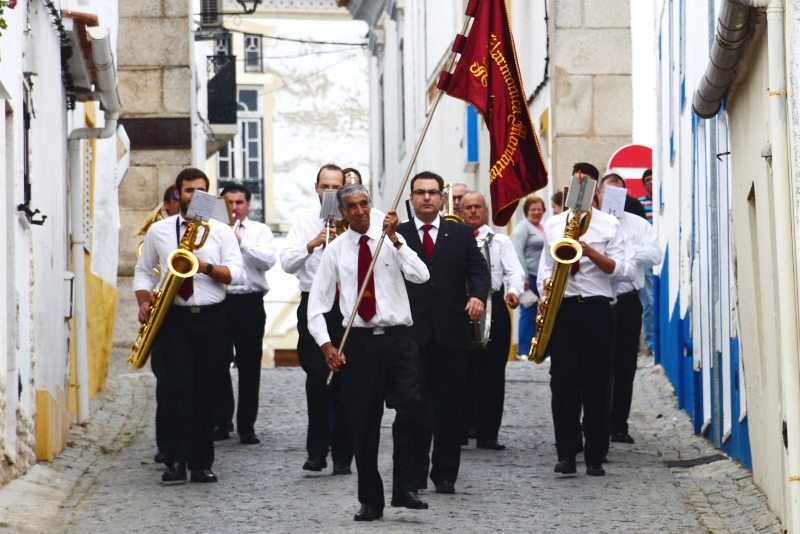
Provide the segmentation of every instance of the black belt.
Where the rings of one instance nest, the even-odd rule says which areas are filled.
[[[576,296],[572,297],[567,297],[563,298],[563,302],[589,303],[609,303],[613,300],[609,297],[601,296],[590,296],[586,297],[580,296]]]
[[[409,332],[409,327],[404,325],[395,325],[397,326],[376,327],[372,328],[352,327],[350,333],[351,335],[366,336],[395,335],[407,335]]]
[[[260,291],[259,292],[239,293],[241,294],[230,293],[226,294],[228,299],[233,298],[254,298],[257,296],[263,298],[266,292]]]
[[[184,306],[174,305],[170,307],[170,312],[174,313],[185,314],[189,314],[208,313],[217,310],[221,310],[224,302],[225,301],[217,303],[211,305],[197,306]]]
[[[618,295],[617,296],[617,301],[619,302],[634,298],[638,298],[638,290],[634,290],[629,292]]]

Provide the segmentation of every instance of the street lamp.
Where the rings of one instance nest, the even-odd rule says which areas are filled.
[[[256,10],[258,6],[262,3],[262,0],[236,0],[241,5],[243,9],[245,14],[253,14]]]

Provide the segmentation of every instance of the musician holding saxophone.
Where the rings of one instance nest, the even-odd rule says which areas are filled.
[[[506,447],[498,442],[498,435],[502,420],[505,389],[505,371],[511,343],[511,323],[508,308],[516,309],[519,305],[519,296],[524,290],[525,275],[510,238],[505,235],[493,233],[488,225],[489,209],[484,196],[477,192],[470,192],[463,196],[461,207],[461,216],[467,224],[471,226],[482,251],[486,251],[490,263],[487,267],[491,274],[492,292],[491,296],[492,302],[490,317],[485,318],[492,323],[486,350],[473,351],[476,356],[477,390],[473,389],[468,380],[466,394],[472,398],[478,397],[475,420],[477,431],[477,448],[502,450]]]
[[[560,308],[557,314],[550,339],[552,409],[558,458],[554,471],[563,474],[576,473],[576,456],[581,437],[581,406],[584,412],[583,427],[585,438],[585,458],[588,476],[601,476],[605,474],[602,463],[609,441],[607,392],[610,384],[612,370],[615,326],[611,303],[614,296],[610,278],[624,272],[625,249],[624,238],[617,218],[592,208],[589,228],[578,238],[582,252],[580,259],[571,266]],[[551,253],[551,245],[563,237],[568,220],[574,216],[574,210],[566,208],[563,213],[551,217],[545,224],[545,244],[539,266],[537,283],[540,294],[544,295],[544,281],[552,276],[556,262]],[[599,174],[595,167],[587,163],[576,163],[572,175],[597,181]],[[540,298],[540,313],[544,309]]]
[[[239,247],[231,227],[211,219],[203,246],[193,251],[197,261],[197,274],[184,280],[165,315],[153,342],[153,357],[160,359],[152,365],[159,370],[158,382],[164,387],[165,413],[167,418],[166,457],[167,468],[161,477],[164,484],[186,483],[188,467],[193,482],[216,482],[217,477],[211,470],[214,461],[212,392],[214,387],[213,374],[225,352],[228,335],[222,305],[225,298],[225,285],[243,284],[246,279]],[[149,320],[152,291],[158,284],[153,271],[156,265],[170,266],[168,259],[182,241],[185,232],[196,223],[185,218],[195,191],[208,191],[209,183],[207,176],[198,169],[186,168],[178,175],[175,183],[180,200],[180,214],[153,223],[146,235],[141,256],[136,266],[133,285],[139,306],[139,322]],[[163,269],[162,277],[167,275],[168,269]]]

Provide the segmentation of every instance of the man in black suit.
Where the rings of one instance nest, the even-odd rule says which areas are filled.
[[[411,179],[411,202],[415,211],[414,219],[398,226],[397,231],[426,264],[431,278],[423,284],[406,284],[413,320],[411,335],[421,351],[418,366],[421,394],[426,406],[426,436],[416,460],[419,488],[425,488],[428,471],[438,493],[454,494],[460,459],[461,404],[468,360],[465,352],[471,349],[469,320],[478,318],[482,314],[491,283],[485,260],[479,250],[470,227],[442,219],[439,214],[442,203],[443,178],[431,172],[422,172]],[[434,453],[428,458],[432,439]]]

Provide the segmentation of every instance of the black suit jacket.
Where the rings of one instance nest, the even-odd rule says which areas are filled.
[[[413,320],[411,336],[421,349],[428,344],[433,333],[441,346],[456,349],[472,349],[468,314],[464,309],[469,298],[476,297],[485,303],[491,288],[491,280],[486,260],[479,250],[471,227],[464,224],[454,223],[440,218],[440,224],[433,254],[430,261],[425,255],[419,233],[413,220],[398,225],[397,231],[426,264],[430,273],[430,280],[423,284],[406,283]]]

